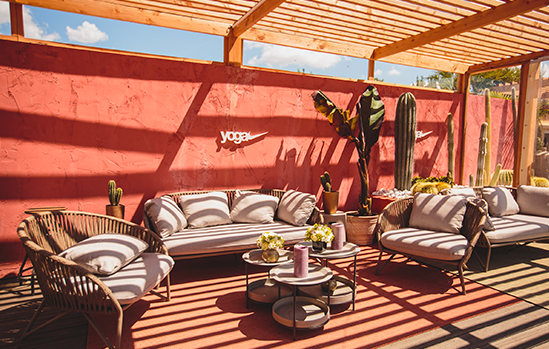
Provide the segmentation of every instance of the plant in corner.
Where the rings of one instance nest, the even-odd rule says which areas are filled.
[[[106,214],[110,216],[123,219],[124,217],[124,205],[121,205],[120,202],[123,191],[121,188],[116,188],[116,183],[114,180],[110,180],[108,184],[108,193],[110,205],[106,205]]]
[[[344,111],[336,107],[322,91],[318,91],[312,94],[316,110],[327,118],[338,134],[354,143],[358,154],[358,168],[360,176],[361,192],[359,196],[358,209],[355,215],[348,213],[346,229],[348,241],[353,242],[354,226],[356,221],[352,217],[357,216],[362,218],[368,216],[366,237],[359,237],[358,233],[364,235],[364,228],[361,222],[361,227],[356,229],[355,242],[359,244],[370,244],[373,240],[373,233],[378,216],[372,216],[371,207],[371,200],[369,196],[369,181],[368,168],[371,150],[378,140],[385,113],[384,105],[375,86],[369,85],[361,96],[357,105],[357,112],[354,117],[350,117],[350,111]]]
[[[321,183],[323,187],[323,202],[324,212],[330,214],[334,214],[337,212],[339,195],[339,191],[333,191],[333,187],[331,181],[331,177],[327,171],[322,175],[320,177]]]

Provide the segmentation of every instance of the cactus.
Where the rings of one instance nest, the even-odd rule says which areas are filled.
[[[469,174],[469,186],[472,187],[473,187],[475,183],[474,178],[475,177],[471,174],[470,176]]]
[[[512,186],[513,182],[513,170],[505,169],[504,169],[500,171],[498,179],[498,185],[507,186]]]
[[[438,185],[440,184],[437,182],[418,182],[411,188],[412,194],[413,195],[414,195],[419,192],[423,193],[434,194],[438,194],[439,192]]]
[[[324,191],[329,192],[333,191],[332,190],[331,178],[328,172],[327,171],[322,175],[320,176],[322,187],[323,185]]]
[[[478,186],[484,186],[485,170],[485,160],[487,144],[487,137],[486,139],[488,125],[485,121],[481,126],[479,141],[479,147],[477,163],[477,175],[475,185]]]
[[[540,187],[549,187],[549,181],[547,178],[541,177],[537,177],[533,176],[531,181],[533,186]]]
[[[489,186],[493,186],[497,185],[499,178],[500,173],[502,165],[498,163],[490,181]]]
[[[114,206],[118,206],[120,203],[121,197],[124,191],[120,188],[116,189],[116,184],[114,180],[110,180],[108,186],[108,191],[110,204]]]
[[[448,138],[447,142],[448,146],[448,169],[449,175],[450,177],[454,177],[455,156],[454,139],[454,132],[453,117],[451,113],[448,113],[447,122],[447,133]]]
[[[512,99],[511,103],[512,103],[513,124],[513,128],[514,146],[516,146],[518,133],[517,135],[518,112],[518,108],[517,104],[516,91],[514,87],[512,87],[511,91]]]
[[[486,145],[485,164],[484,166],[488,174],[490,173],[491,169],[491,100],[489,88],[485,88],[485,123],[487,124],[486,137]],[[478,177],[477,180],[478,182]]]
[[[407,92],[402,94],[399,98],[396,111],[395,128],[395,167],[394,171],[395,183],[395,187],[400,190],[406,190],[410,189],[414,167],[414,149],[416,133],[416,100],[412,93]]]
[[[452,187],[453,186],[448,183],[444,182],[439,182],[435,184],[438,191],[439,192],[440,192],[446,189],[451,189]]]

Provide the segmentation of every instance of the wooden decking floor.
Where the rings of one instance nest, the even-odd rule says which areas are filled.
[[[20,287],[15,280],[7,280],[0,283],[0,348],[36,349],[41,348],[60,348],[85,349],[87,345],[88,323],[84,316],[76,313],[68,314],[42,329],[20,341],[20,337],[39,305],[42,297],[38,286],[35,292],[35,296],[31,296],[31,289],[28,283]],[[62,313],[50,308],[45,308],[37,321],[35,327]]]

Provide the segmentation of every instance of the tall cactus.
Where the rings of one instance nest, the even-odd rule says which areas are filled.
[[[416,138],[416,100],[412,93],[408,92],[400,95],[397,106],[395,124],[395,166],[394,170],[395,184],[395,188],[402,190],[410,190],[414,168],[414,149]]]
[[[487,134],[488,124],[485,122],[481,125],[479,141],[479,146],[477,164],[477,173],[475,186],[484,186],[485,180],[485,162],[487,143]]]
[[[453,117],[451,113],[448,113],[447,122],[447,133],[448,138],[447,142],[448,146],[448,168],[449,176],[454,177],[455,156],[454,139],[454,132]]]
[[[110,180],[108,184],[108,190],[109,200],[111,205],[115,206],[119,205],[123,191],[121,188],[116,188],[116,184],[114,180]]]
[[[512,104],[513,124],[513,130],[514,144],[516,144],[517,136],[518,136],[517,132],[518,114],[517,98],[516,94],[516,90],[513,86],[511,90],[512,101],[511,99]]]
[[[486,147],[485,164],[486,172],[489,174],[491,171],[491,102],[490,91],[487,87],[484,92],[485,98],[485,121],[487,124],[487,131],[486,135],[487,141]]]

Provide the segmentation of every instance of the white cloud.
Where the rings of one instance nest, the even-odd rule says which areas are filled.
[[[23,15],[24,25],[24,29],[25,37],[30,38],[49,41],[54,41],[60,39],[60,35],[56,32],[47,34],[45,29],[44,29],[37,23],[33,19],[31,10],[25,5]]]
[[[7,23],[10,23],[10,17],[9,2],[2,2],[4,1],[0,2],[0,25]]]
[[[246,46],[247,49],[254,48],[261,48],[261,54],[253,57],[248,60],[247,64],[255,66],[262,65],[272,68],[283,68],[292,65],[296,65],[300,67],[307,68],[325,69],[332,67],[343,59],[339,56],[323,53],[280,46],[254,43],[248,43]]]
[[[401,74],[402,73],[393,66],[389,72],[387,73],[391,76],[397,76]]]
[[[108,35],[100,30],[95,24],[84,21],[81,25],[74,29],[68,26],[66,28],[66,33],[69,39],[69,40],[87,44],[92,44],[100,41],[104,41],[108,40]]]
[[[378,76],[383,74],[383,71],[380,69],[376,69],[374,73],[374,76]]]

